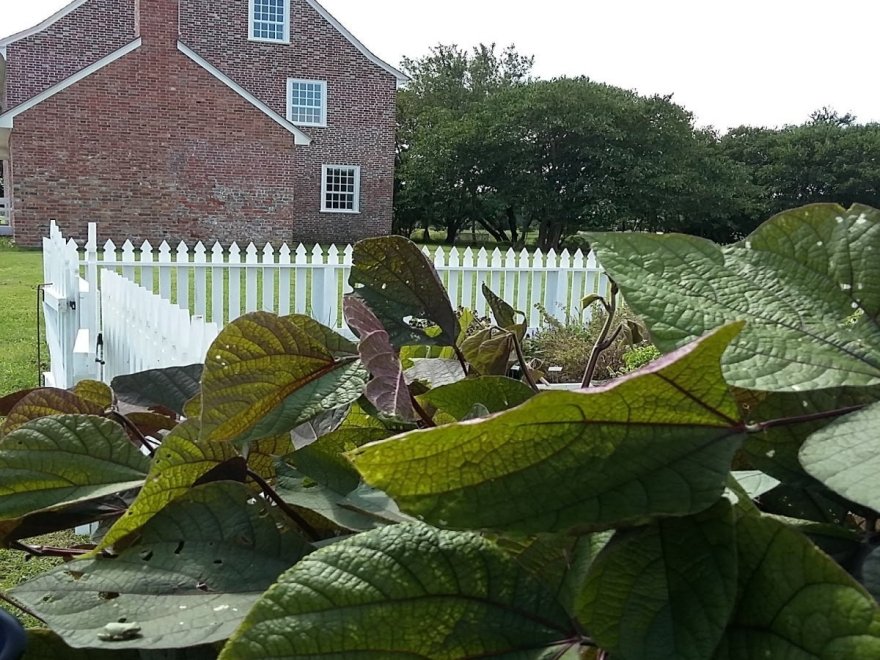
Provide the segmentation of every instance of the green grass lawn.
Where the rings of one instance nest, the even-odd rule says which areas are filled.
[[[20,389],[38,386],[38,376],[45,366],[38,368],[36,344],[37,333],[36,318],[36,306],[37,286],[42,282],[42,252],[14,248],[5,243],[0,243],[0,396]],[[47,362],[47,354],[44,347],[41,358]]]

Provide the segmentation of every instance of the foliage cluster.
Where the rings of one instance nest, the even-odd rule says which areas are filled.
[[[443,228],[450,243],[467,227],[478,226],[503,243],[521,244],[525,231],[538,228],[538,246],[544,250],[577,243],[566,239],[583,230],[622,230],[686,232],[725,242],[741,238],[755,228],[759,221],[787,208],[813,202],[845,202],[880,206],[880,168],[871,155],[880,150],[880,124],[860,125],[825,108],[803,125],[776,129],[740,127],[722,136],[713,129],[696,129],[691,113],[667,96],[646,96],[584,78],[533,79],[531,73],[532,60],[510,47],[502,52],[482,45],[471,52],[452,46],[439,46],[423,58],[403,62],[414,81],[398,95],[396,230],[406,235],[430,227]]]
[[[400,236],[366,240],[356,246],[344,316],[359,338],[356,345],[307,317],[250,313],[223,329],[201,365],[133,374],[106,385],[85,381],[70,391],[39,389],[3,398],[0,446],[0,541],[28,554],[62,554],[74,559],[5,594],[52,629],[29,631],[30,658],[139,658],[142,651],[180,658],[464,657],[653,659],[880,658],[880,555],[878,534],[880,439],[880,293],[875,256],[880,250],[880,210],[817,204],[774,217],[741,243],[722,247],[697,237],[599,233],[591,237],[614,284],[610,298],[593,301],[608,312],[597,339],[602,349],[624,328],[614,323],[617,289],[644,321],[663,357],[611,383],[575,391],[543,391],[492,372],[520,356],[522,326],[515,311],[485,288],[495,325],[467,335],[430,263]],[[93,519],[102,525],[91,548],[39,548],[25,539]]]

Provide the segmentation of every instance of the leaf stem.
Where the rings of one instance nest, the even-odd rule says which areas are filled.
[[[865,404],[860,404],[847,407],[797,416],[780,418],[745,425],[745,431],[751,433],[761,432],[771,428],[834,418],[848,414],[859,410],[865,407]]]
[[[436,425],[434,422],[424,409],[418,402],[410,391],[410,399],[413,407],[415,411],[426,425],[426,426],[431,427],[435,427]]]
[[[22,604],[0,591],[0,599],[19,610],[45,624],[47,622],[42,617],[33,610],[23,604]]]
[[[606,308],[607,316],[596,342],[591,352],[588,364],[585,370],[581,385],[581,389],[590,387],[601,353],[612,345],[622,330],[622,325],[618,327],[609,339],[609,334],[614,323],[617,304],[617,295],[619,290],[617,284],[611,280],[610,299],[607,303]]]
[[[144,435],[136,425],[124,415],[115,410],[110,410],[109,414],[113,419],[119,422],[137,438],[141,445],[143,447],[147,450],[150,456],[153,457],[155,453],[155,447]]]
[[[539,389],[532,376],[529,368],[526,362],[521,343],[516,333],[510,331],[513,341],[514,347],[518,361],[528,384],[534,392],[539,392]]]
[[[286,502],[277,493],[262,477],[252,470],[248,468],[247,475],[259,485],[265,496],[277,505],[290,519],[294,521],[307,536],[313,541],[321,540],[320,536],[314,528],[297,512]]]
[[[453,348],[457,358],[462,367],[464,375],[467,376],[468,371],[467,362],[463,354],[457,344],[453,343]]]
[[[92,549],[72,548],[63,548],[52,546],[32,546],[19,541],[11,542],[9,547],[26,553],[29,555],[39,557],[56,557],[69,558],[83,555],[92,552]]]

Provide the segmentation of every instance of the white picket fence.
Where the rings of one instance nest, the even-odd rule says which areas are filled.
[[[209,250],[201,242],[191,248],[181,241],[174,249],[164,241],[156,250],[147,241],[137,249],[128,240],[120,247],[107,240],[99,252],[96,225],[90,223],[84,251],[74,241],[66,240],[53,221],[43,245],[46,281],[54,283],[46,292],[47,302],[76,298],[76,303],[53,315],[47,306],[47,321],[63,340],[50,341],[52,368],[47,380],[65,388],[82,377],[102,377],[106,381],[121,373],[201,361],[209,344],[223,325],[247,312],[262,310],[280,314],[305,313],[351,338],[341,311],[352,262],[352,247],[323,246],[265,247],[214,244]],[[606,292],[609,284],[592,254],[532,251],[425,248],[424,252],[431,259],[455,306],[476,310],[481,316],[489,313],[481,289],[483,282],[525,314],[532,331],[543,323],[537,304],[561,322],[580,315],[580,300],[589,293]],[[103,342],[103,375],[97,350],[99,332]],[[56,290],[55,281],[66,283]]]

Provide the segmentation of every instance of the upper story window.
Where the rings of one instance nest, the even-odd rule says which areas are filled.
[[[290,0],[249,0],[250,23],[249,36],[250,40],[289,43],[290,10]]]
[[[326,81],[295,79],[288,79],[288,118],[293,124],[311,126],[327,126],[327,86]]]
[[[349,213],[359,213],[360,183],[360,167],[348,165],[322,165],[322,189],[321,212]]]

